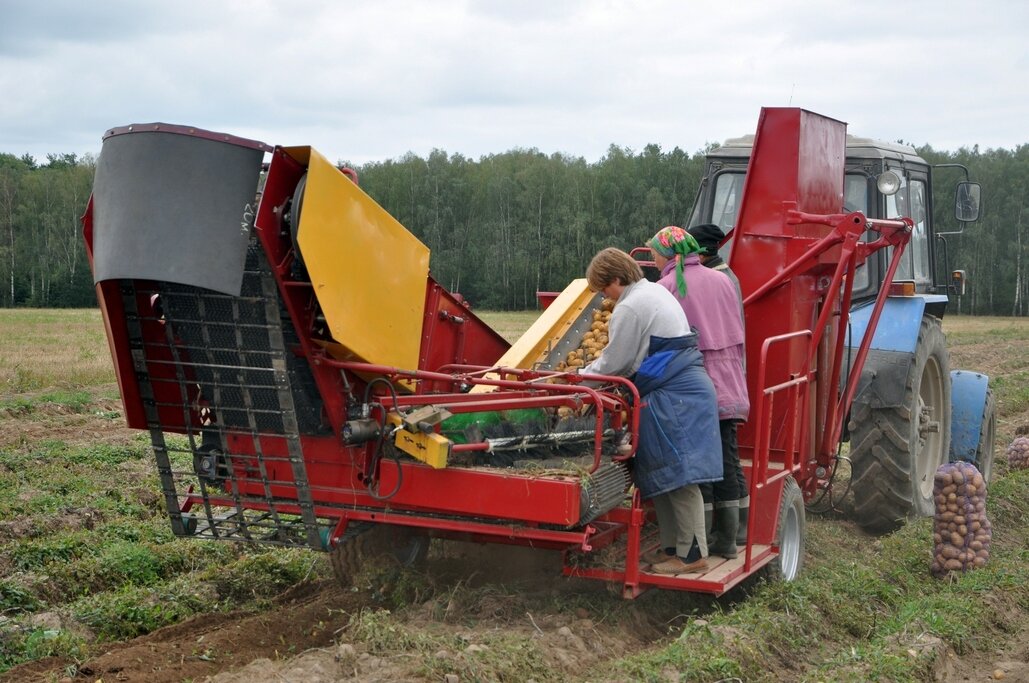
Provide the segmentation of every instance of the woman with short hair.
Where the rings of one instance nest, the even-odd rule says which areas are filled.
[[[632,474],[643,499],[652,499],[657,515],[661,548],[643,557],[657,574],[679,574],[706,569],[707,546],[700,484],[721,479],[720,448],[714,386],[704,370],[697,340],[679,303],[663,286],[645,280],[639,265],[625,252],[611,247],[596,254],[585,273],[590,287],[616,302],[608,323],[608,343],[601,355],[582,369],[582,373],[629,377],[641,394],[639,440]]]

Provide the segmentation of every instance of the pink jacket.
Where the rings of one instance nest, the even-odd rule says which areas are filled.
[[[727,275],[701,265],[698,255],[689,255],[683,262],[683,274],[687,287],[686,297],[680,297],[676,286],[675,261],[670,261],[665,265],[659,282],[675,296],[684,310],[691,326],[697,330],[699,337],[699,347],[703,355],[705,367],[715,387],[720,420],[747,420],[750,407],[744,369],[744,330],[738,291]]]

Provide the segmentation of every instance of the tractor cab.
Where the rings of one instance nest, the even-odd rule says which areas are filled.
[[[892,219],[907,215],[915,222],[911,238],[894,279],[895,289],[899,292],[944,296],[927,303],[927,312],[942,318],[946,307],[946,294],[962,294],[964,272],[951,272],[945,241],[945,226],[934,225],[932,182],[933,167],[910,146],[847,135],[843,212],[860,211],[869,218]],[[727,234],[735,226],[754,138],[753,134],[731,139],[708,153],[703,177],[689,222],[690,226],[706,223],[717,224]],[[853,295],[856,304],[875,298],[893,250],[887,249],[875,253],[857,270]],[[958,183],[955,193],[955,218],[961,223],[974,222],[979,217],[980,185],[969,182],[965,180]],[[731,235],[719,251],[723,259],[729,263],[732,240]],[[874,234],[867,233],[864,240],[874,239]]]

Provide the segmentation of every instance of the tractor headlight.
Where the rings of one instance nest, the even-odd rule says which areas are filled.
[[[877,179],[877,187],[880,193],[886,196],[891,196],[897,193],[901,185],[901,178],[896,172],[889,170],[880,174]]]

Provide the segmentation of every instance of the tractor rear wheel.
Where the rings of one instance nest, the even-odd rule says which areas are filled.
[[[387,560],[405,567],[414,566],[426,560],[429,547],[429,536],[407,527],[366,523],[352,523],[344,536],[330,552],[330,563],[338,583],[345,588],[352,585],[355,577],[365,562]]]
[[[856,522],[866,530],[877,533],[889,532],[899,527],[907,517],[933,515],[933,483],[936,469],[948,460],[951,422],[951,389],[948,353],[940,319],[923,315],[914,357],[905,380],[905,402],[902,406],[877,408],[866,402],[854,402],[850,422],[854,501],[853,515]]]
[[[806,526],[805,506],[801,489],[793,477],[787,476],[785,481],[780,504],[776,541],[779,547],[779,554],[768,566],[768,577],[774,580],[793,581],[802,569],[805,548]]]

